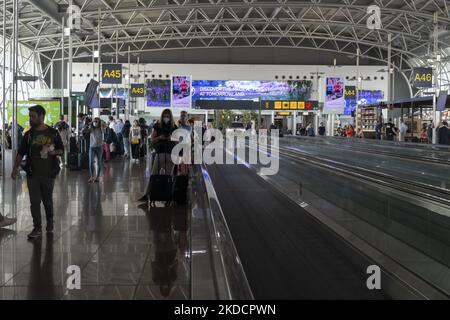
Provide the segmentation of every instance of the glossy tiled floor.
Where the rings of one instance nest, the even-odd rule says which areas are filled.
[[[136,200],[142,195],[149,177],[149,163],[131,164],[122,160],[116,160],[106,165],[104,183],[88,185],[88,171],[71,171],[64,169],[57,180],[54,193],[55,217],[55,232],[53,237],[44,234],[43,239],[31,242],[26,237],[32,227],[27,186],[24,177],[14,182],[8,177],[5,181],[2,203],[2,212],[19,220],[11,229],[0,229],[0,299],[190,299],[190,262],[185,258],[188,247],[188,212],[186,207],[162,208],[139,208]],[[81,289],[68,290],[67,283],[69,276],[66,269],[72,265],[80,266],[81,274]]]

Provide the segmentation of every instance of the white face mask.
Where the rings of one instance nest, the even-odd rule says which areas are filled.
[[[165,124],[168,124],[170,122],[170,118],[168,117],[164,117],[163,120]]]
[[[98,127],[98,123],[97,122],[93,122],[93,126],[96,127]]]

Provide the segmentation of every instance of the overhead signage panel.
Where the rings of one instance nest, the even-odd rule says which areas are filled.
[[[133,97],[145,97],[145,84],[131,84],[131,91],[130,96]]]
[[[431,88],[432,86],[433,74],[433,69],[429,67],[423,67],[419,68],[414,68],[413,71],[413,86],[417,88]]]
[[[284,110],[302,110],[300,111],[307,110],[316,110],[320,107],[318,101],[311,100],[309,101],[272,101],[264,100],[266,101],[262,101],[261,109],[264,110],[273,110],[277,111]]]
[[[102,64],[102,83],[105,84],[122,84],[122,64]]]

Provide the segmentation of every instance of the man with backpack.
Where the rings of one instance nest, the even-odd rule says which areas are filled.
[[[45,110],[40,104],[29,108],[29,120],[31,129],[25,133],[16,156],[11,176],[14,181],[18,174],[18,169],[23,157],[26,156],[26,162],[24,169],[27,174],[27,182],[31,206],[31,212],[33,220],[33,231],[28,236],[29,240],[42,237],[41,214],[40,202],[43,202],[45,208],[47,225],[46,230],[48,234],[52,234],[54,225],[53,218],[53,190],[56,176],[59,174],[60,166],[58,156],[62,156],[64,152],[64,148],[61,137],[57,130],[44,124]]]

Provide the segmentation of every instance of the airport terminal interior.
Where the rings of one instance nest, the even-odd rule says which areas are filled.
[[[0,300],[448,300],[450,296],[450,3],[445,0],[337,1],[289,0],[0,0],[0,117],[1,121],[0,248]]]

